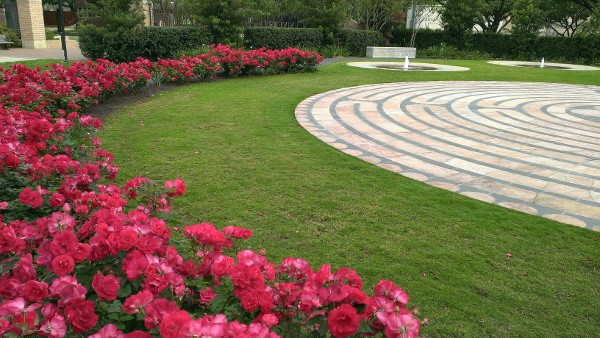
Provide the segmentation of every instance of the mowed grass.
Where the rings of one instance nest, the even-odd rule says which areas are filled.
[[[472,71],[451,73],[393,71],[351,68],[342,63],[324,66],[314,73],[224,80],[175,88],[121,109],[109,116],[100,134],[106,148],[113,152],[120,167],[119,184],[140,174],[161,181],[178,177],[185,180],[188,192],[174,203],[182,225],[211,221],[217,226],[236,225],[253,229],[254,237],[242,244],[255,250],[265,248],[268,258],[276,262],[286,257],[303,257],[316,269],[322,264],[355,269],[363,277],[368,291],[379,279],[390,279],[402,286],[411,296],[411,305],[418,306],[420,318],[430,318],[430,324],[422,327],[422,333],[430,337],[600,337],[600,248],[599,233],[494,206],[412,180],[369,164],[326,145],[299,126],[294,117],[295,106],[305,98],[332,89],[371,83],[448,80],[527,81],[600,85],[600,72],[581,72],[496,66],[477,61],[439,61],[443,63],[469,67]]]
[[[48,66],[54,63],[57,63],[62,64],[66,67],[68,67],[72,62],[73,61],[64,62],[60,60],[52,59],[37,59],[33,60],[27,60],[16,62],[0,62],[0,67],[2,67],[6,69],[10,67],[11,64],[16,63],[22,64],[28,66],[26,67],[34,68],[39,66],[42,70],[47,70]]]

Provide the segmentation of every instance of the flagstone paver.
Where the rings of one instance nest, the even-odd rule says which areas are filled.
[[[344,152],[386,169],[440,188],[523,212],[594,230],[600,232],[600,87],[577,85],[500,82],[461,82],[445,81],[370,85],[340,89],[320,94],[304,100],[296,109],[296,118],[303,127],[323,141]]]

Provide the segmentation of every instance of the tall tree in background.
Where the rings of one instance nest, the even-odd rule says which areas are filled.
[[[592,15],[592,11],[583,6],[577,5],[574,1],[558,0],[538,0],[537,6],[543,13],[545,21],[548,25],[557,35],[568,36],[573,36],[581,25]]]
[[[237,46],[241,45],[243,28],[247,23],[249,17],[259,17],[262,13],[260,6],[265,3],[253,0],[219,0],[215,1],[197,0],[185,0],[189,9],[191,17],[196,21],[207,26],[213,37],[215,42]]]
[[[537,34],[539,30],[545,26],[546,22],[543,11],[534,3],[534,0],[516,0],[513,7],[512,30],[512,34],[517,35],[532,35]]]
[[[127,30],[143,24],[144,16],[140,8],[140,1],[136,0],[96,0],[88,2],[89,7],[87,11],[89,15],[90,19],[95,19],[100,20],[103,26],[109,31]]]
[[[302,21],[308,27],[317,28],[321,29],[323,36],[323,45],[334,45],[336,42],[336,36],[343,25],[348,18],[347,13],[349,12],[348,7],[350,3],[346,0],[305,0],[301,9],[304,17]]]
[[[582,29],[580,31],[583,35],[594,34],[600,35],[600,2],[599,2],[594,6],[589,19],[582,25]]]
[[[595,7],[599,4],[600,4],[600,0],[563,0],[566,2],[572,2],[587,9],[591,12],[594,11]]]
[[[59,1],[62,1],[62,6],[66,7],[64,8],[68,8],[72,11],[75,11],[75,7],[74,0],[42,0],[42,5],[58,6]],[[0,6],[1,7],[2,7],[1,3]]]
[[[496,33],[502,31],[510,21],[512,17],[512,11],[515,0],[482,0],[479,9],[479,13],[474,22],[481,27],[482,32],[487,32]]]
[[[357,21],[361,25],[367,29],[383,32],[397,19],[400,13],[406,10],[406,3],[409,1],[387,0],[350,0],[350,10],[349,17]]]
[[[480,0],[443,0],[439,2],[444,6],[441,9],[441,18],[443,27],[450,37],[454,39],[458,42],[466,35],[471,33],[478,17],[482,4]]]
[[[304,0],[301,9],[304,15],[303,22],[307,24],[308,27],[319,27],[331,30],[335,30],[341,27],[347,18],[349,2],[346,0]]]

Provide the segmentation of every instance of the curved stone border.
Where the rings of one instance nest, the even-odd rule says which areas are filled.
[[[600,87],[593,86],[535,83],[445,81],[381,84],[339,89],[314,96],[303,101],[296,108],[296,118],[303,127],[321,140],[346,153],[386,169],[429,184],[497,205],[590,229],[600,232],[600,113]]]
[[[578,65],[558,63],[551,63],[545,62],[545,66],[550,66],[563,67],[564,69],[559,70],[574,70],[591,71],[600,70],[600,68],[596,67],[582,65]],[[491,64],[507,66],[522,67],[521,65],[525,65],[538,66],[541,62],[516,61],[515,61],[487,61]]]
[[[397,66],[402,67],[405,62],[350,62],[346,65],[353,67],[373,69],[387,70],[400,71],[408,71],[403,69],[381,68],[377,66]],[[407,70],[410,71],[467,71],[471,69],[464,67],[446,65],[438,64],[424,63],[410,62],[409,65],[411,66],[426,67],[430,67],[435,69],[427,70]]]

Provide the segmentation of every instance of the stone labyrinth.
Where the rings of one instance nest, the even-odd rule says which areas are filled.
[[[344,152],[381,167],[429,184],[474,198],[524,212],[595,230],[600,232],[600,87],[591,86],[532,83],[491,82],[418,82],[359,86],[326,92],[304,100],[296,109],[296,118],[303,127],[323,141]]]

